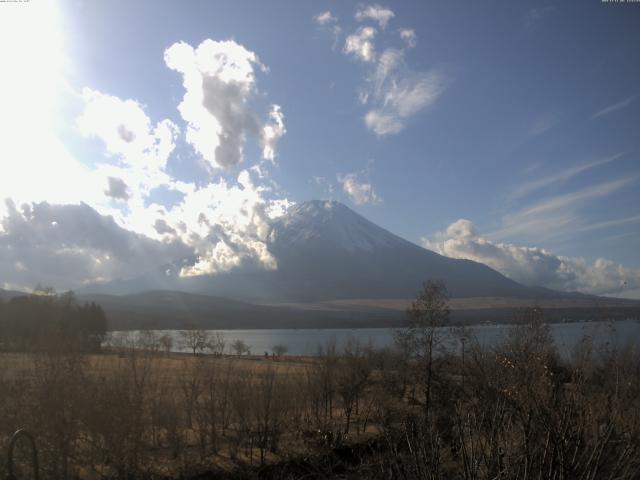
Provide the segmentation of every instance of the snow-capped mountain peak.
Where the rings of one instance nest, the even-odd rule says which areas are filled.
[[[285,215],[274,222],[270,243],[282,246],[290,246],[305,243],[321,243],[349,251],[362,250],[371,251],[378,247],[388,246],[395,241],[402,241],[398,237],[370,222],[343,204],[336,201],[312,200],[292,206]]]

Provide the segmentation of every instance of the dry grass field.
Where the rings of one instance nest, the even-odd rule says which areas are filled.
[[[209,469],[229,471],[240,466],[260,465],[335,444],[332,436],[345,428],[343,411],[333,384],[338,381],[337,360],[332,360],[331,373],[321,366],[321,360],[311,357],[218,356],[165,353],[134,348],[125,348],[97,354],[82,354],[70,352],[40,353],[0,353],[0,441],[4,443],[13,430],[26,427],[34,433],[40,447],[45,476],[55,478],[79,475],[84,478],[122,477],[133,471],[146,476],[186,475]],[[362,416],[358,413],[350,416],[349,436],[353,439],[365,438],[375,431],[372,425],[361,425],[355,419]],[[322,380],[331,391],[320,392]]]
[[[609,298],[604,300],[600,298],[581,298],[571,299],[565,298],[549,299],[512,298],[498,297],[465,297],[449,299],[449,306],[452,311],[461,310],[496,309],[521,309],[534,305],[544,309],[597,308],[627,306],[636,302],[623,299],[617,299]],[[406,311],[411,305],[413,299],[346,299],[342,300],[334,300],[312,304],[306,304],[307,309],[340,309],[379,308],[400,311]],[[294,304],[300,308],[304,308],[302,304]]]
[[[448,479],[603,478],[632,480],[640,476],[640,353],[634,348],[619,349],[607,344],[596,350],[591,339],[585,337],[569,360],[559,358],[546,325],[535,323],[513,329],[504,343],[488,349],[469,341],[465,357],[436,354],[439,339],[435,330],[419,330],[421,348],[399,342],[394,350],[374,351],[354,341],[339,353],[329,346],[317,357],[281,357],[169,354],[131,344],[97,354],[85,354],[59,348],[41,352],[0,354],[0,445],[4,445],[12,431],[25,427],[35,434],[40,452],[43,479],[168,478],[419,478]],[[0,465],[0,477],[7,474]]]

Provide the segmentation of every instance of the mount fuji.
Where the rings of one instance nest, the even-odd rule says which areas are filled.
[[[151,272],[139,276],[86,287],[78,292],[80,300],[97,302],[103,306],[113,329],[149,328],[182,328],[186,325],[200,325],[207,328],[343,328],[401,325],[406,318],[406,308],[427,280],[444,280],[451,298],[452,320],[461,323],[495,322],[504,323],[513,322],[519,309],[534,305],[543,307],[547,320],[619,318],[639,317],[640,303],[627,300],[605,298],[521,285],[483,264],[472,261],[448,258],[409,242],[374,224],[342,204],[334,201],[310,201],[292,206],[285,215],[271,222],[267,244],[268,250],[277,262],[277,270],[266,270],[249,264],[226,273],[182,278],[176,265],[164,265]]]
[[[468,260],[448,258],[409,242],[374,224],[339,202],[314,200],[295,205],[283,216],[273,221],[267,245],[269,251],[277,262],[277,269],[240,268],[226,273],[188,278],[165,274],[166,267],[140,277],[87,287],[82,292],[117,294],[130,294],[153,290],[172,290],[261,303],[316,302],[349,299],[405,299],[414,297],[426,280],[435,279],[444,281],[452,297],[554,298],[571,295],[537,287],[525,287],[483,264]]]

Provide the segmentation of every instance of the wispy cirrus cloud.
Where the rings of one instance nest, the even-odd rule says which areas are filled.
[[[583,209],[594,201],[613,194],[637,182],[638,177],[629,177],[597,184],[578,190],[563,194],[550,196],[506,215],[503,219],[503,227],[486,236],[496,239],[501,239],[517,237],[526,237],[531,239],[546,240],[569,233],[573,233],[589,223],[584,217]]]
[[[530,29],[539,22],[545,17],[550,14],[554,11],[556,7],[552,6],[545,6],[539,7],[532,8],[526,12],[524,19],[524,25],[526,29]]]
[[[323,195],[325,194],[329,196],[329,198],[333,198],[335,188],[333,182],[326,177],[322,176],[313,176],[310,180],[311,183],[322,190]]]
[[[357,8],[355,18],[361,22],[371,21],[377,23],[380,30],[370,25],[362,25],[346,36],[342,52],[360,62],[368,68],[358,95],[360,102],[367,109],[363,116],[364,123],[368,130],[380,137],[397,134],[404,130],[412,117],[432,106],[441,96],[451,83],[451,77],[441,68],[434,68],[424,71],[415,70],[407,63],[406,50],[416,47],[417,35],[414,29],[407,27],[397,30],[395,35],[390,35],[384,30],[396,15],[391,9],[377,5]],[[402,48],[387,46],[379,50],[375,43],[388,43],[394,39],[402,41]],[[323,23],[329,23],[334,17],[324,12],[315,17],[317,23],[320,18]]]
[[[640,223],[640,215],[627,216],[629,217],[619,218],[593,223],[580,228],[577,230],[582,232],[621,226],[624,225],[628,225],[636,223]]]
[[[540,202],[519,212],[517,217],[530,217],[562,209],[566,209],[570,207],[602,197],[606,196],[636,182],[637,177],[631,177],[603,183],[565,194],[555,196]]]
[[[535,137],[541,135],[546,131],[550,130],[558,124],[560,120],[560,113],[556,111],[551,111],[553,112],[548,112],[536,118],[532,123],[529,128],[528,133],[530,137]]]
[[[592,120],[600,117],[608,115],[623,109],[627,107],[633,103],[637,99],[638,95],[633,95],[625,99],[616,103],[610,105],[604,108],[593,114],[590,118]]]
[[[510,195],[512,199],[523,197],[537,191],[545,188],[551,185],[567,181],[587,171],[612,162],[624,156],[627,152],[622,152],[613,155],[571,167],[551,175],[527,182],[514,189]]]
[[[405,53],[401,50],[389,48],[381,53],[374,72],[369,79],[369,83],[365,95],[361,95],[363,103],[371,107],[364,117],[365,123],[378,137],[398,133],[404,129],[408,120],[419,112],[424,110],[434,104],[447,88],[450,81],[447,75],[442,71],[436,69],[426,72],[417,72],[408,67],[405,60]]]

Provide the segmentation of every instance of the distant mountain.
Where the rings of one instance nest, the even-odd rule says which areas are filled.
[[[640,317],[640,302],[553,291],[545,288],[524,286],[477,262],[448,258],[411,243],[374,224],[338,202],[312,201],[292,206],[285,215],[272,222],[267,248],[277,261],[278,269],[269,271],[255,268],[243,268],[219,275],[182,278],[176,265],[161,265],[154,271],[137,277],[84,288],[77,292],[79,301],[94,301],[104,308],[112,329],[177,328],[193,325],[214,329],[237,328],[316,328],[398,326],[406,319],[405,309],[427,279],[440,279],[445,282],[451,295],[452,320],[465,323],[494,322],[513,322],[516,309],[534,305],[542,307],[548,320],[617,318]],[[0,298],[9,298],[21,293],[0,291]]]
[[[308,302],[356,298],[413,298],[425,280],[440,279],[444,281],[453,297],[500,297],[540,299],[582,296],[578,294],[561,293],[538,287],[527,287],[511,280],[487,266],[473,261],[448,258],[409,242],[374,224],[339,202],[329,201],[309,201],[291,207],[287,213],[272,223],[268,249],[277,261],[277,270],[240,269],[213,276],[180,278],[175,267],[162,266],[155,272],[138,277],[85,288],[82,292],[95,292],[115,294],[127,294],[153,290],[175,290],[264,303],[291,302]]]
[[[216,297],[173,291],[155,291],[124,295],[84,294],[77,297],[80,302],[96,302],[104,308],[111,330],[150,329],[181,329],[193,326],[210,329],[317,328],[393,327],[403,325],[407,318],[405,311],[409,304],[409,299],[354,299],[307,303],[291,303],[275,305],[254,304]],[[580,299],[561,298],[535,301],[536,305],[543,308],[545,319],[549,321],[640,318],[640,302],[635,301],[585,296]],[[477,297],[451,299],[452,321],[456,323],[476,324],[488,321],[495,323],[511,323],[518,320],[518,309],[534,305],[534,300],[521,298]],[[23,292],[8,292],[0,289],[0,297],[6,300],[13,297],[28,294]]]
[[[0,299],[4,301],[7,301],[15,297],[25,295],[25,293],[20,291],[17,291],[0,289]]]

